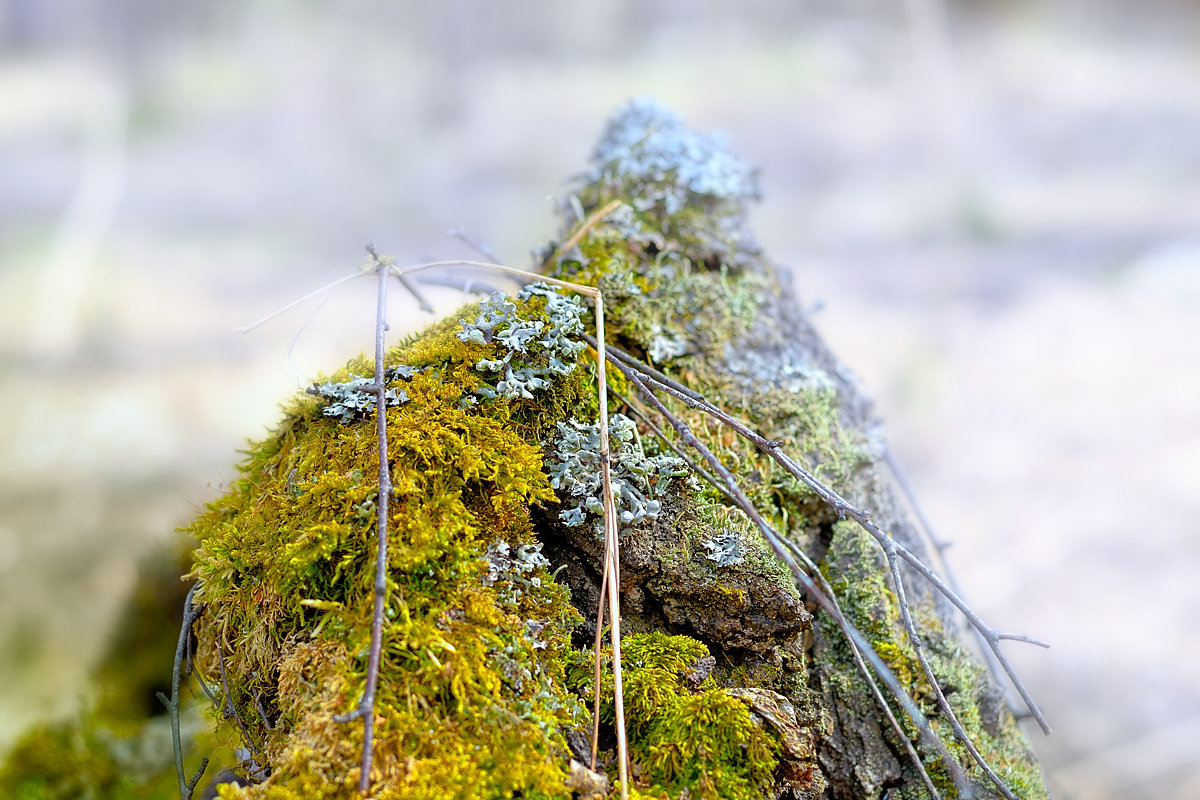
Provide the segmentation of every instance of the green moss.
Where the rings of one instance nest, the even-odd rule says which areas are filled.
[[[551,581],[543,566],[518,577],[489,569],[489,546],[535,547],[529,508],[556,500],[542,465],[541,436],[557,422],[549,408],[589,408],[596,401],[582,398],[584,368],[562,376],[536,400],[473,395],[488,379],[475,365],[502,355],[503,343],[462,341],[455,326],[442,325],[390,352],[387,362],[421,368],[403,383],[407,401],[387,412],[394,498],[389,523],[389,605],[377,706],[375,776],[388,797],[425,797],[448,780],[466,796],[563,796],[566,763],[563,730],[581,724],[583,709],[564,688],[562,662],[546,654],[566,650],[578,618],[564,589]],[[349,797],[356,779],[361,730],[332,722],[332,715],[352,709],[363,689],[369,640],[377,485],[369,466],[375,461],[376,435],[371,421],[344,423],[321,415],[318,401],[298,400],[274,436],[250,451],[239,482],[188,529],[199,544],[193,571],[206,612],[200,628],[202,668],[212,677],[224,668],[239,715],[275,770],[261,786],[223,789],[229,797]],[[535,298],[519,308],[526,318],[545,318],[545,298]],[[353,363],[335,381],[364,369]],[[255,702],[270,708],[265,719]]]
[[[631,756],[647,786],[639,787],[653,795],[683,796],[684,791],[692,798],[742,800],[762,797],[771,784],[779,753],[779,741],[752,718],[748,704],[718,687],[712,678],[692,683],[687,677],[709,653],[703,644],[691,638],[654,633],[627,636],[622,645],[625,711]],[[601,718],[610,725],[614,719],[612,675],[608,671],[601,686]],[[582,663],[573,670],[572,680],[581,692],[590,690],[593,678],[590,666]]]

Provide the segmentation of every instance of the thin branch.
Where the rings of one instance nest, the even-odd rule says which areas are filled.
[[[462,227],[454,227],[447,231],[447,236],[457,239],[465,244],[469,248],[475,251],[491,262],[498,262],[502,259],[497,258],[489,248],[478,240],[471,236]]]
[[[912,486],[899,462],[891,451],[886,450],[885,461],[926,536],[938,555],[946,581],[952,590],[962,598],[963,594],[944,552],[951,546],[950,542],[936,536],[931,524],[917,500]],[[971,630],[979,644],[985,662],[995,684],[1003,688],[1010,711],[1017,719],[1036,716],[1030,711],[1019,707],[1011,701],[1001,674],[1002,667],[984,633],[972,624]],[[1049,644],[1024,635],[994,632],[996,640],[1014,640],[1049,649]]]
[[[968,620],[981,634],[1032,715],[1047,734],[1051,729],[1040,709],[999,647],[1002,638],[1016,638],[1003,634],[984,622],[973,609],[918,557],[872,521],[868,513],[854,506],[781,449],[781,442],[767,439],[728,413],[702,398],[697,399],[694,392],[677,389],[673,380],[661,381],[648,374],[651,370],[631,355],[611,346],[608,351],[627,369],[637,370],[649,384],[657,386],[686,404],[715,418],[754,444],[796,478],[806,485],[841,517],[852,519],[864,528],[885,551],[894,547],[895,554],[919,573],[966,616]],[[1046,646],[1035,639],[1028,642]]]
[[[619,598],[620,592],[619,542],[616,509],[611,480],[611,456],[607,404],[606,351],[603,298],[598,289],[594,299],[596,332],[597,374],[599,409],[599,431],[605,538],[604,559],[608,577],[608,600],[611,623],[610,640],[612,649],[615,721],[618,744],[618,771],[621,783],[621,800],[627,800],[629,789],[629,760],[624,716]]]
[[[208,766],[209,760],[206,756],[195,774],[189,781],[185,776],[180,727],[180,684],[187,643],[192,631],[192,627],[203,611],[203,606],[193,609],[193,599],[199,585],[195,584],[189,591],[185,598],[183,618],[176,650],[172,675],[171,694],[169,698],[161,691],[157,693],[157,697],[167,708],[171,724],[175,766],[181,800],[190,800],[195,787]]]
[[[196,676],[195,677],[205,695],[215,708],[221,706],[212,691],[203,677],[196,668],[194,661],[194,653],[192,643],[195,638],[194,631],[190,633],[187,639],[185,670],[186,675]]]
[[[598,753],[600,720],[600,692],[602,676],[602,662],[600,656],[602,646],[603,632],[604,606],[606,601],[608,586],[609,564],[608,558],[601,558],[603,563],[599,594],[594,645],[594,676],[593,721],[590,751],[590,768],[595,772]]]
[[[941,796],[928,773],[918,753],[884,697],[873,674],[868,668],[856,643],[851,640],[852,651],[858,668],[870,687],[875,698],[908,755],[911,762],[915,765],[932,800],[940,800]],[[817,565],[793,542],[785,536],[783,541],[792,554],[805,565],[835,608],[837,617],[844,620],[844,613],[841,608],[835,592]]]
[[[394,274],[408,275],[436,268],[458,266],[476,267],[487,270],[494,271],[569,289],[595,299],[599,294],[598,288],[573,283],[528,271],[493,263],[468,260],[441,260],[403,267],[390,266],[389,270]]]
[[[932,800],[941,800],[941,796],[932,781],[912,743],[886,701],[873,674],[867,666],[857,645],[851,639],[850,644],[858,668],[868,683],[875,698],[912,762],[916,767]],[[655,434],[685,461],[691,469],[732,502],[736,502],[726,487],[666,437],[647,415],[627,400],[622,398],[626,405],[633,413],[653,430]],[[835,619],[843,619],[844,615],[835,593],[816,564],[786,536],[781,538],[788,549],[806,568],[836,609]]]
[[[363,721],[364,735],[358,790],[365,795],[370,789],[370,776],[374,753],[375,701],[382,655],[382,639],[387,597],[387,565],[389,502],[392,492],[390,477],[387,434],[385,364],[386,333],[389,327],[386,321],[386,312],[388,277],[396,272],[376,255],[373,248],[369,248],[378,276],[377,309],[374,372],[379,468],[379,486],[377,502],[377,549],[375,567],[374,598],[371,641],[366,682],[363,696],[357,708],[348,714],[335,716],[336,721],[347,722],[360,717]]]
[[[262,690],[260,689],[254,693],[254,700],[256,708],[263,723],[265,730],[270,731],[274,729],[274,725],[270,721],[261,700]]]
[[[974,743],[964,729],[947,700],[939,682],[933,672],[919,633],[911,614],[907,599],[904,583],[894,549],[885,549],[885,553],[891,573],[902,620],[923,672],[934,694],[938,706],[949,721],[956,737],[966,748],[973,759],[1002,794],[1009,800],[1021,800],[994,771],[980,753]]]
[[[500,291],[497,287],[484,281],[462,275],[451,274],[446,276],[422,276],[416,281],[424,285],[443,286],[458,290],[464,294],[481,294],[485,295]]]
[[[232,700],[232,694],[229,687],[223,651],[223,647],[218,643],[217,651],[224,702],[222,708],[222,714],[225,719],[234,719],[251,753],[255,755],[261,755],[261,751],[255,744],[244,721],[238,712]]]
[[[573,249],[587,234],[592,229],[614,211],[624,203],[619,199],[614,199],[603,207],[592,213],[556,251],[558,253],[566,253]]]
[[[720,482],[681,448],[667,437],[661,429],[639,408],[626,398],[614,391],[613,394],[640,420],[647,425],[659,440],[686,462],[691,470],[702,477],[707,483],[718,491],[729,500],[733,499],[721,482]]]
[[[300,304],[312,298],[337,287],[344,283],[364,276],[370,272],[360,271],[344,276],[306,294],[290,302],[252,323],[235,329],[238,333],[247,333],[251,331]]]

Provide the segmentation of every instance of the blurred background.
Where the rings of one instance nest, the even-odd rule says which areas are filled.
[[[873,396],[918,493],[971,600],[992,623],[1053,642],[1053,649],[1008,648],[1057,729],[1049,738],[1029,732],[1059,798],[1200,798],[1200,131],[1200,4],[1180,0],[684,2],[679,0],[446,2],[266,0],[0,0],[0,751],[30,722],[72,712],[145,552],[163,543],[230,479],[241,442],[263,435],[287,394],[371,345],[373,287],[366,281],[242,336],[233,329],[360,265],[367,241],[403,262],[475,255],[446,231],[458,227],[515,266],[557,230],[551,198],[567,193],[609,114],[630,97],[651,93],[699,128],[725,130],[738,153],[760,167],[765,198],[751,218],[769,256],[792,271],[804,304],[823,303],[815,323]],[[398,296],[391,312],[394,331],[414,330],[432,319]],[[427,289],[441,313],[463,302],[454,290]]]

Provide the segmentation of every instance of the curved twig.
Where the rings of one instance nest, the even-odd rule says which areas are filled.
[[[644,376],[614,357],[613,362],[626,378],[675,429],[685,443],[698,452],[714,473],[720,475],[734,501],[756,526],[776,555],[789,569],[798,585],[811,600],[827,611],[843,634],[852,642],[916,726],[922,738],[939,754],[960,797],[973,797],[972,787],[956,760],[933,731],[926,717],[895,676],[856,627],[840,613],[840,609],[800,566],[780,537],[746,496],[731,473],[709,449],[691,431],[687,424],[671,413],[648,386]]]
[[[197,784],[209,765],[209,757],[204,757],[198,770],[189,781],[185,776],[180,725],[180,685],[187,643],[192,631],[192,627],[203,611],[203,606],[193,608],[193,598],[200,584],[194,584],[186,595],[179,639],[177,644],[172,675],[171,694],[169,698],[161,691],[157,692],[157,696],[167,709],[171,724],[174,759],[181,800],[190,800]]]
[[[610,344],[608,352],[626,367],[642,373],[645,380],[692,407],[715,418],[755,445],[784,468],[787,472],[807,486],[840,516],[854,520],[866,530],[886,552],[893,547],[896,555],[924,577],[940,593],[963,613],[973,627],[981,634],[1030,712],[1045,732],[1050,733],[1051,729],[1042,712],[999,647],[1000,640],[1012,639],[1042,647],[1049,645],[1031,637],[1001,632],[987,624],[967,603],[917,556],[871,520],[869,513],[857,508],[781,449],[782,443],[762,436],[728,413],[661,373],[662,381],[651,373],[658,371],[648,367],[631,355]]]

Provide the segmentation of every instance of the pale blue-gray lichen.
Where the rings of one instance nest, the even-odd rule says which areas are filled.
[[[627,417],[618,413],[610,419],[609,433],[612,456],[611,480],[614,499],[620,521],[624,524],[634,524],[646,518],[656,518],[661,509],[661,501],[672,479],[689,475],[690,471],[684,459],[671,455],[646,456],[635,435],[636,425]],[[564,504],[560,517],[568,526],[576,526],[585,523],[587,511],[597,515],[603,513],[599,424],[572,420],[558,424],[558,436],[548,460],[547,471]]]
[[[737,530],[730,528],[703,542],[703,546],[709,551],[705,556],[710,560],[716,562],[717,566],[730,566],[741,564],[744,560],[744,552],[741,544],[741,540]]]
[[[481,580],[486,587],[507,584],[517,591],[522,586],[541,587],[541,579],[535,573],[540,570],[545,570],[550,566],[550,562],[541,552],[541,544],[536,542],[518,546],[514,548],[506,541],[499,539],[490,545],[486,553],[488,572]]]
[[[640,211],[661,203],[667,214],[675,214],[695,196],[738,201],[757,197],[759,193],[754,174],[747,164],[729,152],[724,135],[702,133],[689,129],[682,119],[652,99],[640,98],[631,101],[612,117],[592,158],[593,167],[587,178],[590,183],[605,183],[617,178],[635,184],[640,191],[630,194],[635,208]]]
[[[485,345],[497,343],[503,351],[499,358],[478,360],[476,369],[496,381],[476,388],[475,394],[486,399],[533,399],[535,392],[549,387],[554,377],[567,375],[575,370],[578,355],[587,345],[572,338],[583,330],[583,306],[577,298],[564,295],[545,283],[535,282],[518,291],[518,299],[527,301],[534,297],[545,297],[546,320],[523,318],[516,305],[502,293],[494,293],[480,302],[475,321],[461,320],[462,329],[456,334],[460,341]]]
[[[345,422],[363,418],[374,412],[377,396],[373,388],[375,384],[373,377],[352,376],[350,381],[344,382],[315,384],[306,391],[310,394],[320,396],[326,403],[322,413],[329,417],[336,417]],[[409,399],[403,388],[386,389],[385,396],[387,407],[399,406]],[[416,372],[412,367],[399,367],[389,371],[389,376],[409,378]]]

